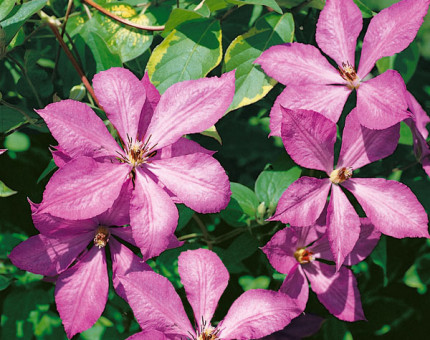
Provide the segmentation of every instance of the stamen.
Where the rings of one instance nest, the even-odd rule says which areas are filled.
[[[220,329],[213,327],[202,318],[202,321],[201,326],[199,330],[197,330],[197,336],[196,340],[217,340],[221,339],[219,337]]]
[[[343,61],[342,66],[342,67],[338,66],[338,70],[341,77],[348,82],[347,87],[351,89],[358,89],[358,88],[360,84],[360,80],[357,75],[355,69],[349,62],[345,63]]]
[[[334,170],[332,172],[330,175],[330,181],[335,184],[339,184],[342,183],[352,177],[353,173],[353,171],[352,167],[342,167],[342,168]]]
[[[304,248],[299,248],[295,251],[294,256],[299,263],[302,264],[308,263],[314,260],[312,252]]]
[[[144,143],[138,140],[134,141],[131,137],[127,137],[129,141],[127,148],[127,155],[129,156],[124,159],[124,162],[128,163],[135,167],[139,166],[144,163],[147,163],[150,158],[154,157],[157,153],[157,151],[150,152],[156,147],[156,144],[150,147],[148,147],[151,136],[151,134]]]
[[[109,241],[110,233],[108,228],[103,226],[99,226],[95,232],[94,243],[99,249],[105,247]]]

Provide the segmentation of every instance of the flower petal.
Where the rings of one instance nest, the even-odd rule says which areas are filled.
[[[287,43],[280,45],[272,46],[258,57],[255,62],[261,66],[266,74],[285,85],[331,84],[340,84],[344,82],[338,72],[330,64],[317,48],[311,45],[299,43]]]
[[[182,304],[181,300],[170,281],[161,275],[148,271],[144,272],[136,272],[130,273],[126,276],[119,276],[119,279],[125,289],[127,300],[133,311],[135,317],[142,329],[155,330],[168,334],[176,334],[188,337],[196,334],[188,319]]]
[[[56,166],[60,168],[73,159],[65,153],[64,149],[61,148],[61,146],[57,146],[50,149],[54,161]]]
[[[348,63],[354,67],[355,62],[355,52],[356,42],[362,28],[362,17],[360,9],[355,4],[352,0],[327,0],[325,5],[319,16],[316,33],[316,40],[318,45],[324,53],[329,56],[340,66],[344,63]]]
[[[338,185],[333,185],[327,213],[327,234],[336,265],[337,270],[342,265],[346,256],[351,252],[359,237],[360,231],[360,221],[356,212],[346,196]]]
[[[146,99],[141,112],[138,129],[138,133],[137,135],[140,140],[145,134],[157,105],[161,97],[160,93],[158,91],[155,86],[151,83],[147,71],[141,81],[146,93]]]
[[[188,300],[194,312],[195,320],[198,329],[202,329],[202,322],[210,322],[217,306],[219,300],[224,291],[227,286],[229,279],[229,274],[226,268],[218,256],[214,252],[204,249],[184,251],[179,255],[178,262],[178,271],[185,289]]]
[[[278,220],[284,223],[290,223],[290,225],[302,227],[314,224],[320,215],[324,208],[331,185],[331,182],[327,179],[319,179],[303,176],[289,186],[282,195],[279,200],[275,215],[268,220]]]
[[[361,84],[357,92],[357,113],[360,124],[370,129],[386,129],[403,120],[409,117],[407,111],[407,105],[405,97],[406,89],[403,79],[397,71],[392,70],[388,70],[382,74]]]
[[[91,158],[85,157],[81,157],[71,161],[58,170],[51,178],[45,189],[42,202],[39,208],[39,213],[47,213],[67,219],[86,219],[100,214],[111,207],[118,196],[129,172],[129,168],[127,164],[104,163],[96,162]]]
[[[218,212],[226,207],[230,199],[231,194],[229,180],[224,170],[217,160],[206,154],[197,153],[166,159],[155,160],[148,164],[147,168],[158,177],[159,180],[172,192],[177,196],[180,201],[192,209],[200,213],[211,213]]]
[[[173,85],[165,91],[158,104],[148,128],[144,139],[148,141],[149,135],[151,145],[157,145],[155,149],[160,149],[175,142],[185,134],[201,132],[214,125],[225,113],[233,99],[235,86],[235,80],[234,71],[223,74],[220,78],[216,77],[185,81]]]
[[[424,140],[427,139],[429,133],[426,127],[429,122],[430,124],[430,118],[412,94],[408,91],[407,90],[406,97],[406,98],[408,105],[409,110],[413,113],[415,122],[417,129],[424,139]]]
[[[357,110],[353,109],[346,119],[342,139],[342,145],[337,168],[346,167],[351,167],[357,169],[363,166],[388,156],[392,154],[396,148],[400,137],[400,125],[396,124],[389,128],[384,130],[377,130],[369,129],[361,125],[357,116]]]
[[[137,245],[141,250],[144,260],[158,255],[167,248],[171,237],[177,225],[178,219],[178,212],[176,207],[166,192],[161,188],[146,174],[142,171],[136,171],[135,187],[131,202],[130,217],[133,235]]]
[[[90,251],[76,264],[71,268],[60,275],[56,283],[55,296],[56,305],[64,326],[67,335],[69,339],[74,335],[89,328],[99,319],[105,307],[108,296],[108,290],[109,286],[107,268],[104,249],[99,249],[93,246]]]
[[[311,283],[312,290],[316,293],[319,300],[328,310],[332,314],[338,318],[345,321],[351,321],[366,320],[362,308],[360,296],[356,280],[352,272],[347,268],[342,266],[338,272],[334,266],[316,261],[311,264],[313,265],[304,267],[306,275]]]
[[[158,151],[156,155],[150,160],[153,161],[159,159],[165,159],[185,155],[197,153],[204,153],[212,156],[215,152],[206,149],[202,147],[197,143],[193,141],[183,137],[181,137],[178,141],[170,145],[165,147]]]
[[[309,291],[309,287],[308,282],[301,266],[297,261],[294,269],[296,270],[291,270],[288,274],[279,290],[279,291],[284,293],[290,297],[296,305],[302,312],[305,310],[308,299]]]
[[[161,332],[153,330],[149,330],[147,331],[143,331],[135,334],[127,338],[126,340],[166,340],[170,339],[168,338]]]
[[[364,78],[371,70],[379,58],[386,56],[390,56],[400,52],[406,48],[414,39],[421,25],[429,7],[429,0],[403,0],[379,12],[376,16],[372,18],[363,41],[362,52],[358,72],[359,78]]]
[[[353,193],[356,198],[371,221],[378,230],[387,235],[398,238],[411,237],[430,237],[428,230],[428,218],[424,209],[415,196],[407,186],[398,182],[381,178],[352,178],[341,184],[346,188]]]
[[[111,226],[110,231],[110,232],[114,235],[127,242],[137,247],[137,246],[133,237],[132,232],[132,227],[130,226],[123,226],[125,227],[112,228]]]
[[[299,109],[310,110],[318,112],[330,120],[335,123],[338,121],[345,103],[351,91],[345,86],[310,84],[311,85],[302,86],[288,85],[285,89],[277,98],[271,110],[270,117],[270,121],[271,135],[281,136],[281,129],[282,115],[281,106],[288,109]]]
[[[123,68],[111,68],[95,75],[93,79],[93,85],[95,93],[100,103],[103,107],[110,121],[117,130],[122,140],[126,143],[130,138],[134,139],[138,137],[138,127],[142,109],[145,102],[146,94],[144,86],[134,74],[128,70]]]
[[[294,318],[301,312],[289,297],[283,293],[260,289],[249,290],[244,293],[233,303],[224,319],[218,326],[221,331],[219,336],[223,339],[256,339],[270,334],[285,327]]]
[[[74,100],[64,100],[62,101],[50,104],[43,109],[36,111],[45,121],[53,137],[58,141],[61,148],[67,155],[73,158],[84,156],[93,157],[112,156],[116,157],[116,152],[122,152],[122,150],[108,131],[102,120],[96,114],[92,109],[85,104]]]

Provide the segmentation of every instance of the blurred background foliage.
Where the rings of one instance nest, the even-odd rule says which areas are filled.
[[[202,0],[134,0],[118,1],[100,0],[94,1],[113,14],[139,25],[165,25],[165,30],[152,32],[130,27],[108,17],[83,1],[53,0],[0,0],[0,118],[0,147],[9,149],[0,158],[0,281],[1,339],[66,339],[54,302],[54,284],[41,276],[19,270],[7,258],[14,246],[37,232],[32,223],[28,199],[40,203],[44,188],[55,168],[49,149],[56,144],[42,120],[34,111],[54,101],[70,98],[87,102],[101,117],[106,118],[84,85],[81,77],[59,44],[61,39],[90,83],[94,74],[114,66],[125,66],[141,78],[146,70],[161,93],[178,81],[216,75],[236,69],[236,95],[228,113],[216,126],[203,134],[189,137],[217,152],[215,156],[225,168],[231,181],[232,199],[227,208],[219,214],[200,215],[179,204],[180,219],[176,235],[187,242],[182,247],[166,251],[149,264],[172,282],[181,296],[185,296],[177,271],[178,254],[187,249],[207,247],[217,252],[230,272],[230,283],[221,299],[214,320],[221,320],[234,300],[245,290],[256,288],[278,289],[284,277],[273,269],[260,249],[283,224],[265,221],[274,211],[280,195],[296,179],[310,170],[300,168],[289,158],[279,138],[268,138],[270,108],[283,87],[263,74],[259,66],[252,63],[262,51],[273,45],[294,41],[315,44],[315,26],[325,0]],[[332,317],[311,292],[306,311],[326,318],[321,328],[311,339],[426,339],[430,330],[428,307],[430,303],[430,241],[422,239],[395,239],[383,236],[371,256],[352,268],[357,277],[367,321],[347,323]],[[430,18],[428,14],[414,42],[398,56],[380,59],[374,73],[393,68],[401,73],[409,89],[422,105],[426,112],[430,112]],[[412,136],[406,125],[402,124],[400,143],[395,153],[388,158],[360,169],[358,176],[381,177],[401,181],[409,186],[426,209],[430,212],[430,180],[415,159],[412,148]],[[102,316],[92,328],[73,339],[123,339],[140,330],[129,307],[111,288],[108,302]],[[397,0],[354,0],[362,11],[365,29],[373,15]],[[354,107],[355,98],[349,98],[343,117]],[[55,28],[61,38],[55,37]]]

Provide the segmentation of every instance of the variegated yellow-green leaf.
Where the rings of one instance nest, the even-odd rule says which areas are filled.
[[[294,34],[294,23],[292,15],[288,13],[281,16],[275,13],[271,13],[263,17],[256,22],[256,26],[252,28],[249,32],[239,36],[231,43],[226,52],[224,70],[229,71],[236,69],[236,90],[234,98],[229,110],[233,110],[253,103],[264,97],[273,87],[276,83],[276,81],[265,75],[260,66],[254,63],[255,59],[260,56],[262,52],[272,46],[292,41]]]
[[[221,34],[220,21],[211,19],[202,18],[185,22],[177,27],[164,39],[162,43],[155,48],[148,62],[147,69],[151,81],[162,94],[169,87],[177,82],[204,77],[221,62],[222,57]]]
[[[200,133],[203,135],[211,137],[218,141],[221,145],[222,144],[222,140],[215,126],[213,126],[208,129]]]
[[[7,197],[16,194],[17,192],[13,190],[8,187],[1,181],[0,182],[0,197]]]
[[[152,33],[144,30],[140,30],[120,23],[98,12],[95,16],[96,23],[93,23],[99,35],[105,42],[110,50],[115,54],[119,55],[123,63],[133,59],[144,53],[150,46],[153,38]],[[123,3],[107,3],[102,6],[112,13],[130,21],[142,25],[152,25],[148,17],[143,13],[139,13],[130,5]]]

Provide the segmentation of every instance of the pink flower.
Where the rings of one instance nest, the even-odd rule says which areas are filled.
[[[317,112],[305,110],[290,110],[280,107],[283,112],[282,131],[282,139],[287,152],[295,162],[301,166],[324,171],[329,178],[315,178],[303,176],[289,186],[280,198],[275,215],[270,219],[300,227],[313,225],[323,210],[331,189],[326,222],[328,238],[338,269],[353,248],[358,239],[360,231],[360,220],[355,210],[342,189],[346,189],[353,194],[376,229],[385,234],[396,238],[413,237],[430,237],[427,227],[428,219],[426,212],[409,188],[401,183],[381,178],[352,178],[354,171],[370,163],[388,156],[395,150],[399,137],[399,124],[385,130],[372,130],[359,125],[356,108],[347,116],[343,133],[342,146],[336,168],[333,171],[334,157],[334,144],[336,140],[336,124]]]
[[[0,155],[7,151],[7,149],[0,149]]]
[[[95,75],[93,82],[94,90],[110,121],[118,131],[121,147],[112,137],[104,124],[88,106],[79,102],[67,100],[51,104],[38,112],[45,120],[53,136],[60,144],[54,156],[61,167],[52,177],[46,187],[40,208],[41,212],[68,219],[86,219],[102,213],[111,207],[129,177],[134,181],[130,204],[130,223],[133,229],[133,235],[145,258],[156,256],[165,249],[177,224],[178,212],[174,202],[180,202],[201,213],[218,212],[227,205],[231,194],[227,175],[219,163],[212,157],[212,153],[190,140],[183,138],[184,134],[200,132],[214,125],[223,115],[232,101],[235,81],[234,72],[225,73],[222,77],[186,81],[172,85],[161,97],[146,75],[141,82],[127,69],[113,68]]]
[[[183,252],[179,257],[178,270],[189,302],[193,310],[195,319],[195,328],[191,325],[180,299],[171,283],[164,277],[152,272],[131,273],[119,278],[125,290],[128,301],[138,322],[142,328],[141,332],[128,339],[181,339],[186,338],[199,339],[256,339],[281,329],[285,327],[300,312],[289,297],[282,293],[259,289],[246,291],[233,303],[224,319],[215,328],[210,322],[214,313],[220,297],[228,284],[229,276],[228,271],[215,253],[205,249],[200,249]]]
[[[318,261],[320,259],[332,261],[330,247],[324,227],[311,226],[299,228],[295,227],[286,228],[276,233],[268,243],[262,248],[274,268],[287,276],[280,290],[294,299],[301,310],[305,310],[309,292],[308,279],[311,284],[311,289],[316,293],[319,300],[333,315],[342,320],[349,321],[356,321],[365,319],[356,280],[351,270],[343,265],[337,271],[335,266]],[[353,265],[365,259],[371,252],[379,240],[380,236],[368,219],[364,218],[361,221],[361,230],[359,238],[352,251],[345,259],[344,265]]]
[[[112,262],[113,282],[115,290],[121,297],[125,298],[124,290],[118,279],[118,275],[124,275],[131,272],[149,270],[151,268],[118,240],[122,239],[134,245],[130,227],[116,227],[129,223],[129,204],[131,192],[131,180],[127,180],[121,193],[110,209],[95,217],[83,220],[71,220],[54,217],[48,214],[40,213],[36,204],[32,204],[33,218],[34,224],[41,234],[31,237],[14,248],[9,257],[14,265],[24,270],[47,276],[58,276],[56,280],[55,299],[58,310],[68,337],[72,338],[74,334],[81,332],[91,327],[100,317],[105,307],[108,298],[109,280],[106,262],[106,255],[105,248],[109,245]],[[178,246],[179,242],[172,237],[170,246]],[[86,250],[89,244],[91,249]]]
[[[338,69],[332,67],[315,46],[297,43],[274,46],[267,50],[256,60],[267,74],[287,86],[277,99],[271,111],[271,134],[279,136],[282,117],[280,106],[292,109],[307,109],[319,112],[334,122],[338,120],[348,96],[353,89],[357,89],[357,110],[360,124],[372,129],[385,129],[407,118],[407,104],[405,98],[406,88],[401,76],[396,71],[390,70],[372,79],[364,81],[365,77],[370,73],[377,60],[385,56],[390,56],[403,50],[412,42],[421,24],[429,6],[429,0],[403,0],[383,10],[371,20],[364,38],[358,72],[355,71],[355,57],[356,41],[362,28],[362,17],[359,9],[352,0],[327,0],[324,8],[320,13],[316,33],[316,40],[320,49],[337,63]]]

